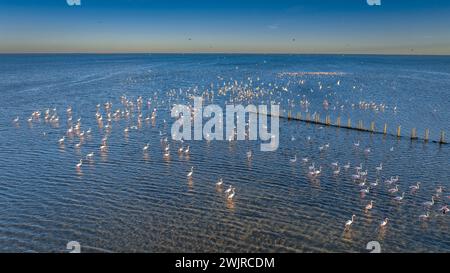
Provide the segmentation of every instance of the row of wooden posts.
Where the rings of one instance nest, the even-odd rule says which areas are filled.
[[[292,112],[289,110],[287,118],[289,120],[298,120],[300,121],[337,127],[350,129],[369,132],[374,133],[382,133],[375,130],[375,122],[370,122],[370,128],[366,128],[363,126],[363,122],[361,119],[358,123],[356,128],[352,126],[352,122],[349,117],[346,124],[341,124],[341,117],[337,117],[335,125],[332,122],[330,116],[326,116],[324,122],[321,121],[319,114],[315,113],[312,118],[310,113],[306,113],[304,118],[299,111],[296,116],[292,116]],[[410,138],[413,140],[419,139],[416,128],[412,128]],[[445,132],[442,130],[440,134],[440,138],[438,143],[443,144],[448,144],[445,140]],[[430,130],[426,129],[424,133],[423,141],[428,142],[430,135]],[[402,137],[401,132],[401,127],[400,124],[397,128],[396,135],[398,138]],[[387,129],[388,125],[385,122],[382,134],[386,135],[388,134]]]

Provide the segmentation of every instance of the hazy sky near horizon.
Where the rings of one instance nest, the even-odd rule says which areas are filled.
[[[381,0],[381,6],[369,6],[366,0],[278,0],[274,1],[254,0],[103,0],[81,0],[81,6],[69,6],[65,0],[0,0],[0,53],[43,52],[227,52],[260,53],[357,53],[402,54],[450,54],[450,0]]]

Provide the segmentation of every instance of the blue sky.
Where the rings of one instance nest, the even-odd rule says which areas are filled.
[[[0,0],[0,52],[198,52],[291,53],[358,53],[403,54],[450,54],[450,0],[381,0],[381,6],[369,6],[365,0],[279,0],[275,1],[233,0],[102,0],[81,0],[81,6],[68,6],[65,0]]]

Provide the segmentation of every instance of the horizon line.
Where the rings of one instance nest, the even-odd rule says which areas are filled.
[[[124,54],[133,55],[151,54],[170,55],[215,55],[363,55],[386,56],[450,56],[450,53],[411,53],[377,53],[345,52],[347,53],[339,52],[271,52],[203,52],[205,51],[197,52],[162,52],[158,51],[152,52],[122,52],[118,51],[108,52],[97,52],[91,51],[93,52],[0,52],[0,55],[68,55],[126,55]]]

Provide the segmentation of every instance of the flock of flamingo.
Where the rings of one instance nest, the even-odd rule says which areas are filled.
[[[128,125],[122,131],[126,135],[132,131],[137,130],[145,123],[155,123],[157,116],[157,109],[153,107],[151,98],[146,101],[140,96],[136,100],[128,99],[125,95],[120,98],[122,107],[114,110],[111,102],[96,105],[95,117],[98,127],[103,134],[98,148],[101,153],[108,153],[108,138],[111,133],[114,121],[136,117],[134,125]],[[384,183],[388,186],[387,193],[392,195],[392,200],[401,204],[404,200],[407,191],[402,190],[400,195],[400,188],[397,183],[400,179],[398,175],[382,181],[383,163],[376,167],[374,171],[377,175],[376,181],[368,182],[368,170],[361,164],[354,166],[355,173],[349,173],[353,165],[349,162],[342,164],[338,162],[332,162],[330,167],[333,175],[338,176],[345,174],[350,175],[351,179],[359,189],[360,194],[364,196],[369,195],[373,189]],[[233,81],[224,84],[218,90],[217,95],[225,95],[231,93],[230,102],[248,101],[273,95],[273,91],[263,93],[262,89],[268,87],[279,88],[270,84],[264,87],[253,88],[251,79],[247,85]],[[60,146],[64,146],[67,138],[76,139],[75,148],[79,149],[83,146],[86,137],[94,134],[90,127],[83,131],[81,118],[74,120],[72,106],[66,109],[67,119],[67,132],[56,141]],[[42,114],[44,121],[58,128],[60,119],[57,112],[54,108],[43,111],[35,111],[27,118],[27,122],[32,123],[41,119]],[[424,202],[425,213],[417,216],[421,220],[426,221],[432,217],[430,210],[435,207],[437,200],[441,200],[444,192],[444,186],[439,186],[430,198],[431,201]],[[171,156],[171,143],[166,133],[160,131],[162,155],[166,159]],[[308,166],[307,176],[314,179],[319,177],[327,166],[316,166],[314,162]],[[366,109],[383,110],[388,107],[383,104],[378,105],[372,102],[360,102],[358,107]],[[79,160],[75,167],[79,172],[83,167],[84,160],[92,162],[95,156],[95,151],[91,151]],[[236,195],[236,188],[229,184],[225,192],[225,199],[232,201]],[[344,223],[344,230],[347,231],[357,224],[357,216],[354,212],[349,220]],[[175,151],[180,155],[189,155],[191,147],[183,145],[183,140]],[[371,199],[362,210],[366,213],[377,208],[377,204]],[[421,182],[415,182],[408,187],[411,194],[418,192],[421,188]],[[438,213],[446,214],[450,211],[448,207],[443,200],[443,205],[437,209]],[[380,222],[379,227],[383,229],[387,228],[390,219],[384,216]],[[202,95],[213,101],[215,92],[206,91]],[[194,166],[187,171],[186,177],[189,181],[194,175]],[[149,152],[150,143],[142,143],[142,150],[144,154]],[[219,189],[225,186],[223,178],[219,178],[215,185]],[[327,143],[318,147],[319,152],[326,151],[331,145]],[[307,156],[300,159],[303,165],[311,161]],[[303,105],[308,105],[308,100],[303,96],[299,103]],[[291,164],[295,164],[298,159],[296,155],[288,160]],[[361,145],[360,141],[353,143],[354,149],[359,149]],[[371,154],[371,148],[361,149],[364,154]],[[251,150],[246,154],[248,160],[252,160],[253,154]],[[16,117],[12,122],[16,124],[20,123],[20,118]],[[174,97],[178,91],[170,90]],[[162,120],[163,124],[167,126],[167,120]],[[145,105],[148,114],[144,116]],[[306,141],[311,141],[311,137],[307,136]],[[288,99],[289,105],[295,101]],[[293,136],[292,141],[297,140]],[[190,91],[197,91],[196,88]],[[390,149],[391,153],[394,147]]]
[[[101,112],[102,108],[101,104],[97,104],[95,116],[99,130],[104,133],[99,146],[100,153],[107,153],[109,145],[108,138],[112,131],[113,121],[118,121],[123,118],[128,118],[133,117],[137,108],[137,116],[136,125],[126,126],[123,131],[126,136],[133,130],[138,130],[144,122],[155,124],[157,115],[157,111],[155,107],[144,119],[143,112],[143,98],[139,97],[136,101],[129,100],[125,96],[121,96],[121,102],[124,108],[112,112],[112,103],[108,102],[104,103],[105,117]],[[70,105],[66,110],[67,118],[67,127],[66,134],[62,136],[57,141],[60,147],[64,147],[67,138],[74,140],[78,140],[74,147],[79,150],[85,142],[85,138],[92,136],[92,129],[82,130],[81,118],[73,120],[73,110]],[[44,115],[44,121],[54,127],[58,128],[60,119],[55,107],[44,111],[34,111],[27,120],[28,124],[41,121],[41,116]],[[167,134],[159,131],[163,159],[167,160],[171,157],[171,152],[170,148],[171,144]],[[95,152],[93,151],[86,154],[85,157],[81,157],[75,166],[78,173],[82,174],[83,163],[87,161],[92,164],[94,162]],[[189,156],[191,147],[188,145],[183,147],[183,139],[177,149],[178,156]],[[226,199],[231,202],[236,194],[236,188],[230,185],[224,192]],[[194,173],[193,165],[186,175],[187,179],[191,184]],[[143,153],[149,153],[150,143],[145,143],[142,148]],[[221,190],[224,184],[223,180],[221,177],[216,184],[217,189]],[[20,117],[15,117],[12,122],[17,125],[20,123]],[[148,109],[151,109],[151,100],[146,101]],[[162,124],[167,125],[166,119]]]
[[[381,174],[383,170],[383,162],[374,168],[377,177],[374,182],[369,182],[368,179],[369,172],[367,169],[363,170],[364,168],[362,162],[358,165],[354,166],[355,172],[351,174],[351,181],[360,188],[359,192],[363,198],[370,193],[372,190],[381,184]],[[384,180],[384,183],[388,186],[387,193],[393,195],[392,200],[400,204],[404,201],[406,192],[404,191],[400,194],[398,194],[400,190],[398,183],[400,179],[398,175]],[[429,198],[432,200],[421,203],[427,212],[418,216],[419,219],[423,221],[429,220],[431,216],[430,211],[436,204],[436,200],[441,199],[444,192],[444,186],[439,186],[435,189],[435,193]],[[342,169],[346,173],[350,173],[351,165],[350,161],[341,166],[338,161],[330,163],[332,174],[337,177],[342,174]],[[312,164],[308,166],[308,177],[312,179],[316,179],[322,174],[323,166],[317,167],[313,161]],[[344,227],[344,231],[349,231],[356,221],[356,216],[354,213],[350,219],[345,222]],[[421,181],[408,187],[410,193],[413,194],[417,193],[420,189]],[[376,207],[373,200],[370,200],[364,208],[364,213],[367,213]],[[443,205],[438,208],[437,212],[440,214],[446,214],[450,211],[448,205]],[[388,226],[389,218],[385,217],[380,222],[379,227],[384,229]],[[318,149],[321,153],[330,147],[330,143],[327,143],[318,147]],[[310,161],[309,157],[304,157],[300,159],[304,165]],[[371,153],[371,148],[366,148],[362,150],[366,156]],[[293,164],[297,162],[297,155],[296,155],[288,160]],[[360,149],[360,141],[353,143],[354,149]],[[306,140],[311,142],[311,137],[307,136]],[[294,141],[296,140],[293,136],[290,141]],[[392,146],[389,151],[395,151]],[[450,195],[446,197],[450,200]]]

